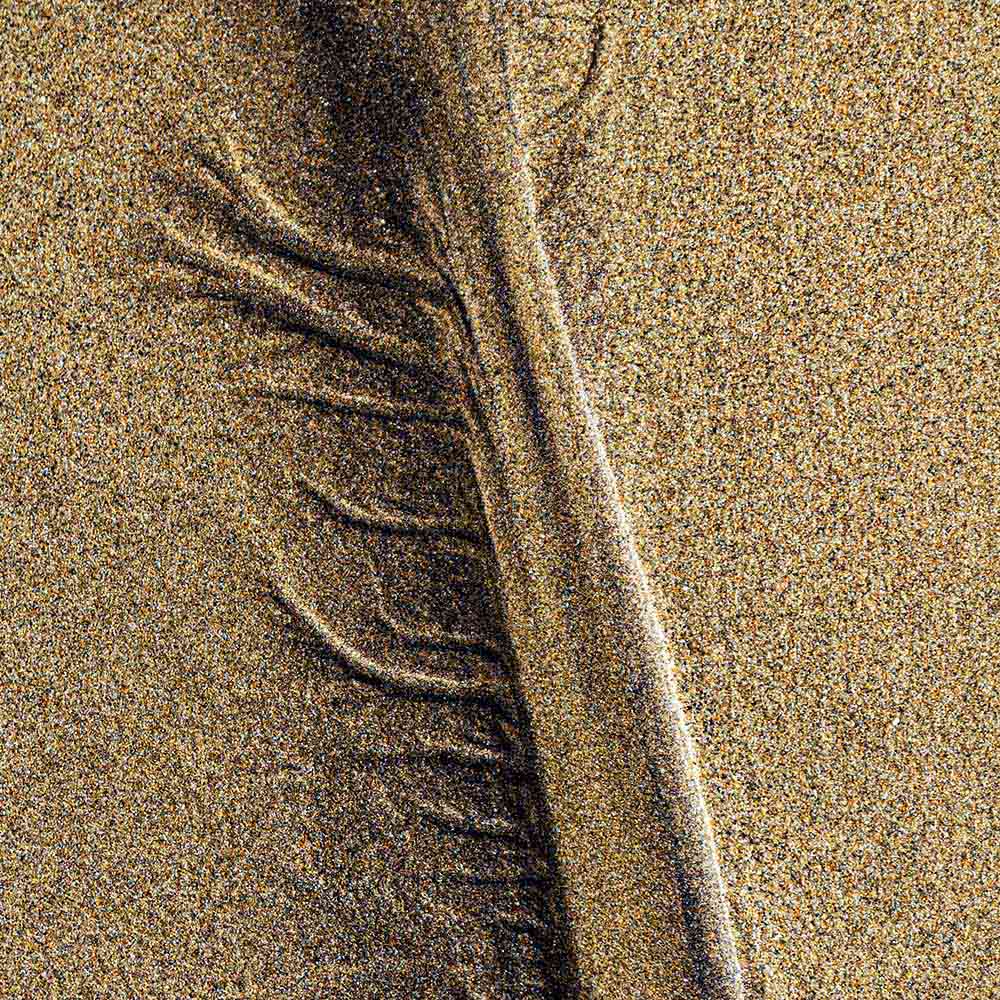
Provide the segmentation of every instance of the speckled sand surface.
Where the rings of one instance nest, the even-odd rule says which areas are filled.
[[[1000,988],[998,894],[998,437],[997,109],[1000,104],[1000,17],[990,4],[662,5],[638,0],[619,10],[631,50],[611,116],[549,224],[550,245],[576,344],[677,663],[752,998],[993,997]],[[258,770],[268,753],[294,759],[323,722],[300,651],[288,645],[217,513],[247,502],[255,471],[219,464],[217,437],[251,438],[254,427],[221,428],[195,386],[196,375],[259,330],[235,315],[143,301],[130,232],[152,207],[151,174],[173,166],[181,137],[223,117],[283,191],[322,211],[323,137],[284,6],[175,3],[35,3],[0,12],[0,247],[2,251],[0,645],[4,676],[0,709],[0,993],[11,998],[294,996],[296,922],[259,894],[268,877],[240,862],[302,849],[283,842],[298,780]],[[693,990],[678,914],[675,973],[652,987],[654,996],[685,998]],[[581,71],[582,38],[558,46],[563,84]],[[260,908],[251,934],[241,914]]]

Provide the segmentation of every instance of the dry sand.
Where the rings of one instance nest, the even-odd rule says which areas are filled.
[[[621,12],[630,48],[612,115],[547,223],[551,249],[583,366],[677,661],[751,997],[992,997],[998,988],[997,851],[997,346],[996,132],[998,15],[986,4],[712,5],[635,3]],[[218,441],[269,443],[267,425],[230,425],[204,389],[217,364],[270,336],[250,320],[199,302],[165,309],[142,292],[130,232],[154,204],[150,175],[174,165],[186,137],[223,118],[275,187],[322,217],[332,162],[309,72],[283,6],[40,4],[2,13],[3,258],[0,459],[3,464],[3,722],[0,989],[8,997],[322,996],[334,983],[296,987],[303,914],[281,911],[249,858],[308,859],[286,835],[308,808],[305,778],[265,770],[274,760],[305,761],[336,715],[268,606],[236,535],[221,527],[267,493],[269,478],[221,456]],[[677,962],[648,995],[684,998],[694,989],[678,911],[658,948]],[[336,552],[313,552],[291,523],[273,526],[356,602],[362,586]],[[582,39],[568,40],[554,78],[563,85],[581,72]],[[525,74],[525,90],[544,88],[544,74]]]

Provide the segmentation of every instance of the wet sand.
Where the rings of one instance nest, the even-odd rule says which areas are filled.
[[[971,15],[896,7],[881,14],[759,11],[751,17],[692,8],[656,13],[650,7],[624,12],[632,55],[615,96],[621,110],[599,130],[568,194],[547,215],[546,232],[575,343],[677,663],[751,997],[990,996],[992,971],[996,733],[996,314],[985,293],[997,270],[990,234],[988,97],[998,84],[985,47],[998,25]],[[3,466],[9,494],[3,554],[5,893],[4,992],[11,996],[330,995],[365,995],[367,973],[329,967],[331,982],[297,985],[306,927],[324,927],[324,912],[278,910],[274,872],[247,867],[247,858],[273,858],[311,874],[307,846],[287,840],[309,808],[309,779],[296,769],[328,735],[339,704],[323,700],[310,649],[289,640],[235,534],[222,530],[272,487],[219,440],[286,455],[297,439],[260,423],[230,424],[208,390],[219,361],[279,346],[266,325],[202,302],[171,307],[143,298],[130,231],[156,202],[150,174],[174,166],[187,137],[224,117],[273,187],[321,222],[331,191],[344,188],[286,12],[244,7],[225,13],[180,4],[119,13],[97,5],[8,15],[11,46],[4,58],[4,249]],[[650,996],[688,996],[693,986],[678,901],[666,887],[654,903],[671,914],[654,954],[676,970],[650,986]],[[287,522],[271,525],[297,554],[352,602],[364,599],[347,560]],[[562,44],[555,83],[581,75],[584,37]],[[386,990],[419,991],[401,970]]]

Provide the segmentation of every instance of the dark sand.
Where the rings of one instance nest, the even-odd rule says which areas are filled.
[[[791,17],[782,5],[674,7],[637,3],[620,13],[630,47],[610,116],[545,224],[565,309],[677,665],[751,997],[991,997],[997,989],[997,555],[997,395],[996,128],[998,19],[986,4],[813,6]],[[176,166],[189,138],[225,123],[272,187],[321,224],[336,173],[310,62],[280,6],[177,3],[38,5],[2,17],[3,349],[0,353],[3,649],[0,993],[14,998],[438,995],[399,966],[375,982],[371,969],[296,985],[310,947],[345,932],[310,896],[287,908],[263,859],[313,875],[305,818],[317,838],[371,791],[325,773],[327,812],[312,813],[315,771],[275,768],[316,766],[318,745],[334,756],[339,705],[326,691],[311,647],[289,637],[237,529],[254,523],[322,433],[307,421],[291,430],[219,405],[211,389],[220,366],[281,343],[265,324],[216,303],[153,300],[139,275],[135,225],[161,206],[153,174]],[[646,997],[690,997],[695,986],[676,894],[668,886],[623,908],[654,907],[663,919],[650,948]],[[268,528],[348,608],[368,597],[345,555],[277,517]],[[566,89],[585,69],[583,35],[556,46],[550,80],[524,69],[524,92],[543,105],[547,81]],[[379,855],[360,894],[379,891]],[[418,732],[422,719],[403,713],[399,729]]]

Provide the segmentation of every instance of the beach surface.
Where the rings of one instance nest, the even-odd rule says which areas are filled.
[[[998,857],[998,389],[996,130],[998,16],[987,5],[857,4],[818,6],[665,5],[638,0],[616,9],[626,48],[614,103],[545,218],[546,238],[575,346],[672,650],[751,998],[921,997],[986,999],[996,993]],[[314,817],[310,770],[344,706],[312,668],[309,646],[290,640],[239,534],[302,456],[295,432],[267,423],[267,411],[227,410],[210,392],[221,365],[278,349],[281,338],[254,319],[208,301],[165,305],[145,291],[135,227],[163,207],[156,184],[194,137],[223,123],[274,191],[320,226],[343,179],[323,120],[324,95],[289,4],[205,4],[35,4],[2,14],[0,173],[3,179],[0,386],[0,654],[6,673],[0,694],[3,923],[0,938],[0,992],[9,997],[370,996],[372,971],[327,962],[324,980],[301,981],[302,954],[338,933],[307,887],[314,872],[305,838],[370,788],[340,788]],[[537,113],[586,73],[589,33],[527,34],[518,58],[526,108]],[[366,599],[349,555],[278,519],[268,527],[348,610]],[[654,901],[665,913],[650,997],[689,998],[695,988],[677,893],[667,887]],[[287,909],[260,857],[300,867],[304,900]],[[381,985],[386,995],[421,996],[402,965]],[[276,462],[270,472],[238,464],[249,444]],[[540,173],[554,168],[541,130],[533,153]]]

